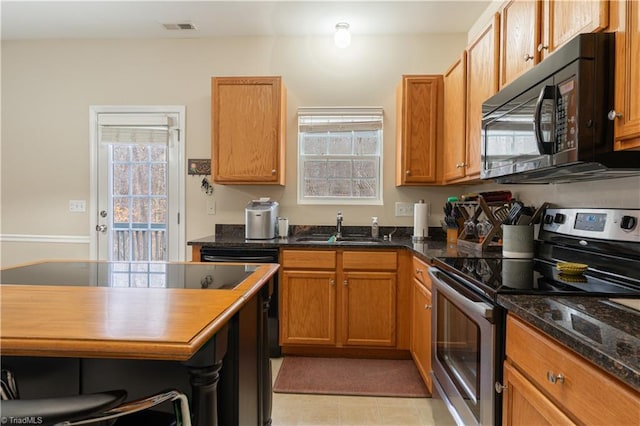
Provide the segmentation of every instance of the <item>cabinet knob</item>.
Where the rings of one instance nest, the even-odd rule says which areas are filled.
[[[416,269],[416,274],[422,274],[423,272],[423,270],[419,268]]]
[[[335,281],[334,279],[330,279],[329,282],[330,285],[333,286],[335,285]]]
[[[495,382],[495,389],[498,394],[499,394],[508,389],[508,387],[507,385],[503,385],[499,382]]]
[[[276,169],[272,169],[271,173],[272,175],[276,175]]]
[[[524,62],[527,62],[534,59],[534,56],[531,55],[527,53],[527,54],[524,55]]]
[[[610,121],[613,121],[617,118],[622,118],[622,114],[614,110],[610,110],[607,116]]]
[[[458,163],[456,164],[456,168],[464,168],[467,164],[463,162],[462,163]]]
[[[542,52],[544,50],[548,50],[549,46],[548,45],[544,45],[541,43],[540,43],[537,48],[538,52]]]
[[[428,304],[425,304],[424,307],[425,310],[429,310],[432,309],[432,305]]]
[[[410,175],[410,170],[406,170],[405,174],[408,175]]]
[[[344,286],[347,286],[348,284],[348,280],[344,280],[343,283]]]
[[[563,383],[565,378],[562,374],[557,374],[556,376],[553,372],[549,371],[547,373],[547,378],[550,383],[554,384],[559,383]]]

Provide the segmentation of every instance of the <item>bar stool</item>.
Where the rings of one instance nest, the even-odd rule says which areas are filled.
[[[124,390],[118,390],[89,394],[52,398],[20,399],[17,386],[13,377],[9,371],[2,370],[2,380],[0,409],[3,421],[30,424],[65,426],[92,424],[108,421],[111,425],[119,418],[148,410],[167,401],[173,401],[175,420],[175,426],[191,426],[191,417],[188,400],[186,395],[176,390],[171,389],[136,400],[124,402],[128,393]]]

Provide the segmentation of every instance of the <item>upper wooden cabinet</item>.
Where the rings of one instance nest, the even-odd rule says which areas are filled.
[[[397,89],[397,119],[396,186],[434,184],[438,183],[437,165],[438,161],[438,141],[443,128],[441,124],[443,99],[442,75],[404,75]]]
[[[541,2],[527,0],[511,0],[504,5],[500,12],[501,29],[500,34],[500,87],[504,86],[535,65],[539,60],[539,53],[537,48],[540,43],[540,32],[539,28],[541,8]]]
[[[284,160],[285,150],[286,89],[280,77],[212,77],[212,177],[214,182],[222,184],[275,184],[284,185],[285,181]]]
[[[538,48],[543,59],[578,34],[601,31],[607,28],[609,24],[609,0],[543,0],[542,5],[541,41]]]
[[[620,15],[619,26],[616,36],[615,110],[612,114],[615,120],[614,128],[615,150],[634,149],[640,149],[640,19],[640,2],[636,1],[618,2]]]
[[[500,87],[503,87],[552,53],[579,33],[603,31],[609,24],[609,0],[581,0],[577,1],[555,0],[510,0],[504,4],[500,11],[501,32],[500,55]]]
[[[461,180],[465,177],[466,145],[466,137],[465,133],[466,123],[466,88],[467,70],[466,51],[463,51],[462,55],[451,65],[444,75],[444,109],[443,150],[443,181],[447,183]]]
[[[498,88],[499,30],[499,15],[497,12],[467,49],[467,99],[466,122],[466,160],[464,165],[466,178],[479,178],[481,166],[481,141],[482,105],[485,100],[496,93]]]

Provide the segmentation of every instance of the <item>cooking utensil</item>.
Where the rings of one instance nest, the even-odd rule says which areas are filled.
[[[510,209],[508,216],[503,223],[503,224],[510,225],[515,225],[517,222],[518,218],[521,213],[523,208],[524,208],[524,204],[520,201],[516,201],[512,203],[511,211]]]
[[[529,222],[529,226],[530,225],[536,224],[539,220],[541,216],[543,211],[547,209],[548,206],[549,208],[550,203],[546,202],[544,202],[534,213]]]
[[[509,208],[505,206],[503,206],[496,209],[493,213],[494,217],[501,223],[505,223],[504,222],[507,217],[509,213]]]

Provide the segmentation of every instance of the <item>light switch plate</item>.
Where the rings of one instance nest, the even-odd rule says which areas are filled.
[[[207,214],[210,215],[215,215],[216,213],[216,207],[215,198],[214,198],[210,196],[207,199]]]
[[[86,210],[86,200],[69,200],[69,212],[85,212]]]

